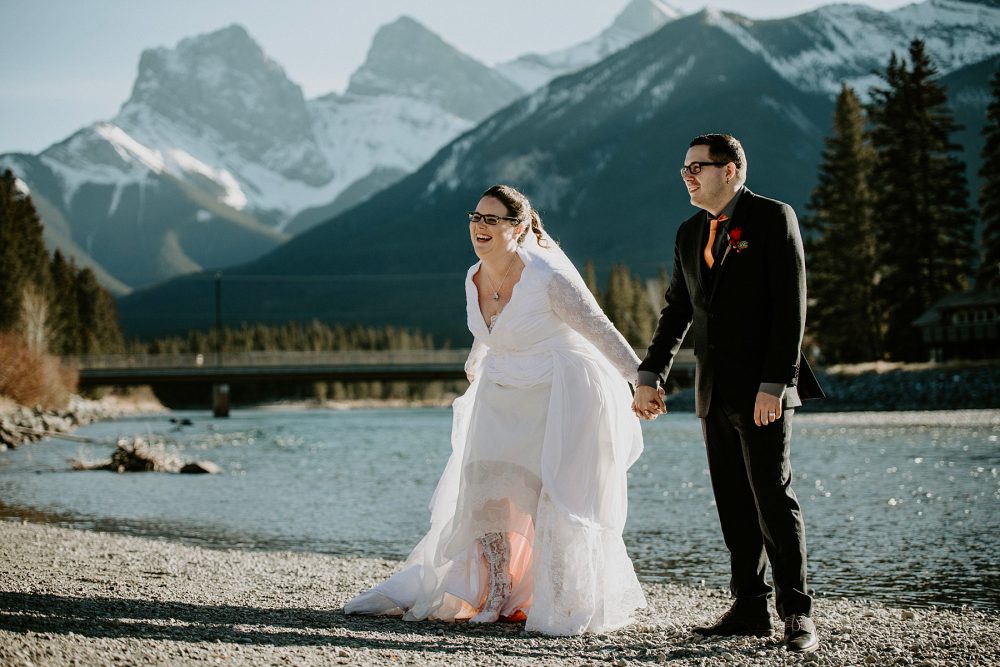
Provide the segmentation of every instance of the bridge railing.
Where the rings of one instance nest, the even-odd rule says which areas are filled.
[[[259,351],[214,353],[118,354],[83,355],[65,358],[66,362],[81,369],[136,368],[257,367],[280,366],[321,366],[427,364],[463,365],[469,354],[468,348],[447,350],[332,351]]]
[[[65,362],[82,370],[111,369],[155,369],[276,367],[345,366],[439,365],[460,366],[464,364],[470,349],[451,349],[447,350],[330,351],[263,351],[227,352],[218,357],[215,353],[121,354],[84,355],[64,358]],[[682,348],[675,361],[675,367],[693,365],[694,359],[692,350]],[[641,359],[645,353],[645,349],[635,349]]]

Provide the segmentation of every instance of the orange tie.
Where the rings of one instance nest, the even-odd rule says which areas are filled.
[[[710,228],[708,239],[703,252],[704,259],[709,269],[712,269],[714,265],[714,257],[713,250],[719,224],[728,220],[728,216],[722,215],[717,218],[709,218]]]

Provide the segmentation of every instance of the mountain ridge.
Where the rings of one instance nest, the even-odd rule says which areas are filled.
[[[785,193],[800,206],[802,197],[786,187],[804,167],[818,161],[820,147],[805,139],[822,128],[829,105],[825,97],[796,90],[756,56],[699,14],[667,24],[661,30],[589,68],[562,77],[495,114],[448,145],[417,171],[334,219],[310,229],[260,259],[226,272],[253,299],[237,294],[227,299],[227,318],[279,322],[291,314],[367,324],[388,323],[411,326],[457,342],[464,337],[464,295],[461,278],[473,258],[463,215],[488,185],[504,180],[525,190],[572,259],[593,259],[603,268],[627,255],[632,268],[650,276],[669,261],[671,240],[677,224],[691,213],[677,169],[688,141],[705,124],[716,127],[730,121],[730,111],[724,101],[736,92],[747,97],[743,117],[733,129],[747,138],[751,175],[764,193],[775,196]],[[123,324],[140,334],[143,314],[152,308],[180,319],[180,304],[197,304],[198,283],[192,279],[154,288],[121,300]],[[800,118],[788,129],[790,151],[775,151],[765,119],[777,113]],[[712,39],[719,47],[707,53],[697,52],[695,45]]]
[[[115,118],[83,128],[39,154],[0,154],[0,166],[12,167],[46,203],[44,215],[50,245],[62,243],[79,264],[90,262],[118,293],[160,282],[180,273],[240,265],[279,246],[294,235],[350,210],[451,147],[456,136],[469,143],[477,137],[479,115],[501,110],[507,104],[503,95],[471,110],[467,101],[488,99],[469,79],[514,96],[512,88],[494,85],[499,74],[459,52],[411,18],[401,18],[381,28],[352,88],[310,99],[238,24],[182,40],[174,47],[144,51],[132,92]],[[931,56],[942,63],[944,76],[973,67],[966,62],[978,51],[1000,54],[1000,13],[995,3],[952,0],[930,0],[887,13],[855,5],[830,5],[795,17],[760,21],[709,9],[694,16],[696,21],[711,23],[752,54],[799,91],[826,97],[829,108],[842,79],[855,83],[863,96],[873,69],[883,69],[890,51],[903,52],[914,30],[926,30]],[[608,98],[573,113],[575,96],[585,95],[582,83],[571,94],[561,78],[579,83],[598,71],[567,56],[570,70],[538,89],[512,112],[526,116],[550,94],[563,96],[533,128],[525,126],[507,141],[524,147],[521,154],[503,163],[496,179],[536,181],[533,194],[540,205],[577,214],[585,197],[566,194],[589,186],[591,174],[554,161],[546,143],[571,139],[579,145],[572,159],[604,166],[616,159],[625,166],[647,150],[642,146],[617,146],[617,135],[587,136],[607,108],[644,93],[647,78],[659,86],[633,114],[638,119],[681,88],[695,100],[702,94],[684,82],[687,77],[704,77],[702,60],[680,57],[664,43],[659,51],[614,73],[629,86],[609,87]],[[661,0],[632,0],[605,31],[565,53],[612,53],[601,62],[613,63],[621,51],[605,38],[657,24],[661,30],[685,17]],[[785,93],[769,96],[757,113],[801,136],[825,133],[829,116],[784,104]],[[468,185],[457,155],[451,154],[431,183],[438,192]],[[410,73],[393,68],[409,56],[399,43],[428,43],[423,66]],[[732,83],[740,74],[719,66],[714,75]],[[961,117],[975,126],[975,105],[961,107]],[[673,77],[657,74],[667,53]],[[696,102],[674,111],[681,117],[700,105]],[[796,189],[791,198],[803,203],[806,197]],[[398,90],[409,80],[417,81],[412,89]],[[452,100],[447,94],[450,88],[461,89]],[[461,64],[435,67],[428,62]],[[655,37],[655,31],[631,44]]]
[[[238,292],[227,300],[226,317],[236,320],[276,322],[291,318],[413,326],[454,342],[466,343],[463,275],[474,259],[461,215],[492,182],[508,182],[523,189],[540,211],[550,231],[579,266],[587,259],[594,260],[600,274],[620,260],[648,278],[669,264],[675,227],[692,212],[676,169],[691,136],[722,128],[742,138],[749,157],[750,189],[789,202],[803,215],[832,115],[832,101],[826,92],[800,90],[772,66],[769,56],[733,35],[726,15],[708,10],[667,23],[658,31],[588,68],[558,78],[463,133],[415,172],[366,201],[317,226],[257,260],[228,270],[227,275],[252,299]],[[142,334],[144,313],[165,312],[175,324],[205,325],[198,314],[185,318],[179,303],[209,314],[209,303],[196,301],[204,291],[195,278],[166,284],[122,300],[123,324]],[[962,99],[980,99],[973,77],[990,66],[982,61],[943,76],[944,82],[963,81]],[[974,104],[961,107],[959,121],[973,120],[977,108]]]
[[[175,47],[144,50],[132,92],[114,119],[91,124],[37,154],[0,155],[0,166],[12,169],[51,204],[47,216],[68,223],[73,254],[80,262],[102,266],[102,276],[113,276],[117,292],[158,282],[181,273],[245,262],[287,240],[286,228],[296,232],[319,220],[317,211],[342,210],[418,166],[448,140],[474,123],[437,105],[449,81],[440,82],[428,101],[406,96],[421,91],[363,94],[356,90],[306,101],[302,91],[241,26],[231,25],[216,31],[183,39]],[[409,38],[418,33],[435,46],[424,63],[462,61],[467,80],[492,70],[453,50],[412,19],[397,21],[386,29],[403,26]],[[520,94],[507,81],[494,74],[502,99]],[[119,239],[142,237],[136,251],[129,254]],[[375,59],[384,58],[384,38],[369,53]],[[482,89],[474,88],[464,94],[475,97]],[[466,109],[466,115],[486,112]]]

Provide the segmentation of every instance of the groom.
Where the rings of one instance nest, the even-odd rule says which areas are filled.
[[[674,253],[672,276],[658,324],[640,370],[633,410],[647,420],[667,411],[657,387],[661,385],[690,326],[696,358],[696,411],[702,422],[711,478],[725,542],[730,553],[733,606],[713,623],[693,630],[704,636],[768,635],[773,630],[766,600],[773,589],[764,581],[768,561],[772,564],[777,611],[785,623],[784,642],[789,651],[810,652],[819,646],[806,585],[806,542],[800,506],[792,489],[789,451],[793,411],[805,399],[823,395],[800,353],[806,310],[805,273],[802,243],[794,210],[786,204],[756,195],[744,186],[748,166],[741,143],[731,135],[707,134],[692,140],[681,171],[692,205],[702,209],[679,226]]]

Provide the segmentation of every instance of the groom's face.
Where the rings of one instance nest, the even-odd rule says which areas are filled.
[[[692,205],[709,211],[717,214],[733,196],[732,188],[726,183],[727,173],[727,166],[717,166],[705,165],[698,174],[685,173],[683,177]],[[685,157],[684,165],[689,165],[693,162],[713,162],[707,145],[698,145],[689,148]]]

